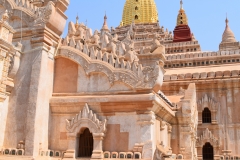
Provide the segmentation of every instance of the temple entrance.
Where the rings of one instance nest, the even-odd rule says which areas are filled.
[[[203,151],[202,156],[203,154],[203,160],[214,160],[214,154],[213,147],[210,143],[206,143],[203,147],[202,153]]]
[[[92,132],[91,134],[88,128],[87,128],[82,132],[84,133],[80,134],[79,141],[79,146],[78,157],[90,157],[92,156],[93,148],[93,137]]]

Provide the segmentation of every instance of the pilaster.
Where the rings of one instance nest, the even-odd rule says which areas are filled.
[[[155,114],[152,112],[150,112],[145,114],[139,115],[138,119],[138,123],[141,127],[140,128],[140,140],[143,144],[144,142],[143,149],[142,154],[143,152],[142,158],[145,159],[152,159],[153,156],[156,148],[156,142],[154,140],[154,133],[153,135],[154,131],[155,133],[154,126],[156,119]]]
[[[102,143],[104,135],[104,133],[93,133],[94,145],[94,147],[91,159],[93,160],[96,159],[100,160],[98,159],[102,159],[104,158],[103,156]]]

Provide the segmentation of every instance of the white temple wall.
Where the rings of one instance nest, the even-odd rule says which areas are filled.
[[[13,89],[9,98],[9,102],[7,119],[5,135],[4,142],[4,147],[7,148],[17,148],[17,146],[19,142],[24,140],[25,139],[26,129],[25,131],[26,125],[27,114],[28,108],[29,88],[30,84],[30,78],[32,66],[32,62],[36,57],[37,55],[32,54],[28,53],[26,53],[22,56],[20,65],[19,70],[15,78],[15,86]]]
[[[53,114],[55,115],[51,115],[51,119],[49,129],[50,138],[49,141],[49,149],[59,151],[64,151],[68,149],[67,131],[66,128],[66,119],[70,119],[73,117],[70,115],[61,115]]]
[[[103,147],[104,151],[114,151],[114,149],[119,152],[121,152],[121,148],[123,152],[125,152],[129,150],[133,150],[135,143],[142,143],[143,140],[142,140],[140,136],[141,134],[140,126],[137,124],[138,116],[136,113],[117,113],[113,116],[106,117],[108,121],[107,122],[107,129],[106,136],[103,141],[104,146]],[[114,127],[114,125],[119,125],[119,129],[118,129],[120,133],[115,133],[115,135],[114,137],[114,133],[108,133],[108,128],[110,127]],[[125,146],[122,146],[118,144],[110,143],[116,141],[115,142],[121,141],[121,137],[122,139],[127,140],[127,142],[126,141],[123,143],[127,143],[127,146],[126,146],[123,144],[121,144]],[[120,138],[118,141],[114,140],[116,138],[116,139]],[[125,134],[125,135],[122,134],[126,133]],[[116,137],[118,136],[120,136],[120,137]],[[110,138],[110,142],[109,141]]]
[[[3,146],[5,133],[6,125],[7,117],[8,109],[9,97],[7,97],[4,101],[0,103],[0,120],[1,118],[0,125],[0,134],[1,132],[0,137],[0,148],[4,147]]]

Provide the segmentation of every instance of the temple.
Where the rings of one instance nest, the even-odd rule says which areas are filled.
[[[66,24],[67,17],[64,13],[68,8],[69,0],[0,0],[0,118],[0,160],[99,160],[126,159],[161,160],[240,160],[240,119],[238,114],[240,110],[240,70],[240,44],[236,39],[233,32],[230,28],[229,19],[223,20],[223,26],[226,25],[218,51],[202,51],[201,47],[190,28],[182,0],[180,2],[180,9],[177,16],[177,23],[173,32],[160,25],[157,8],[154,0],[126,0],[120,25],[115,28],[108,26],[108,19],[106,13],[103,19],[102,29],[93,31],[76,17],[76,21]],[[63,39],[61,36],[65,27],[69,28],[67,34]]]

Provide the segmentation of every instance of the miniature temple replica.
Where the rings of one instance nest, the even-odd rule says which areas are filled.
[[[66,24],[67,16],[64,14],[68,7],[70,0],[0,0],[0,107],[0,160],[75,160],[79,159],[88,160],[136,159],[149,160],[240,160],[240,119],[238,114],[240,110],[240,43],[236,40],[227,17],[225,23],[226,27],[218,51],[207,52],[201,51],[200,45],[191,31],[186,13],[181,0],[179,13],[176,12],[177,21],[174,31],[169,31],[159,24],[158,13],[154,0],[126,0],[120,25],[116,28],[108,26],[107,14],[103,18],[103,26],[98,30],[93,31],[83,23],[79,22],[79,17],[73,22]],[[66,36],[61,37],[65,27],[69,28]]]

